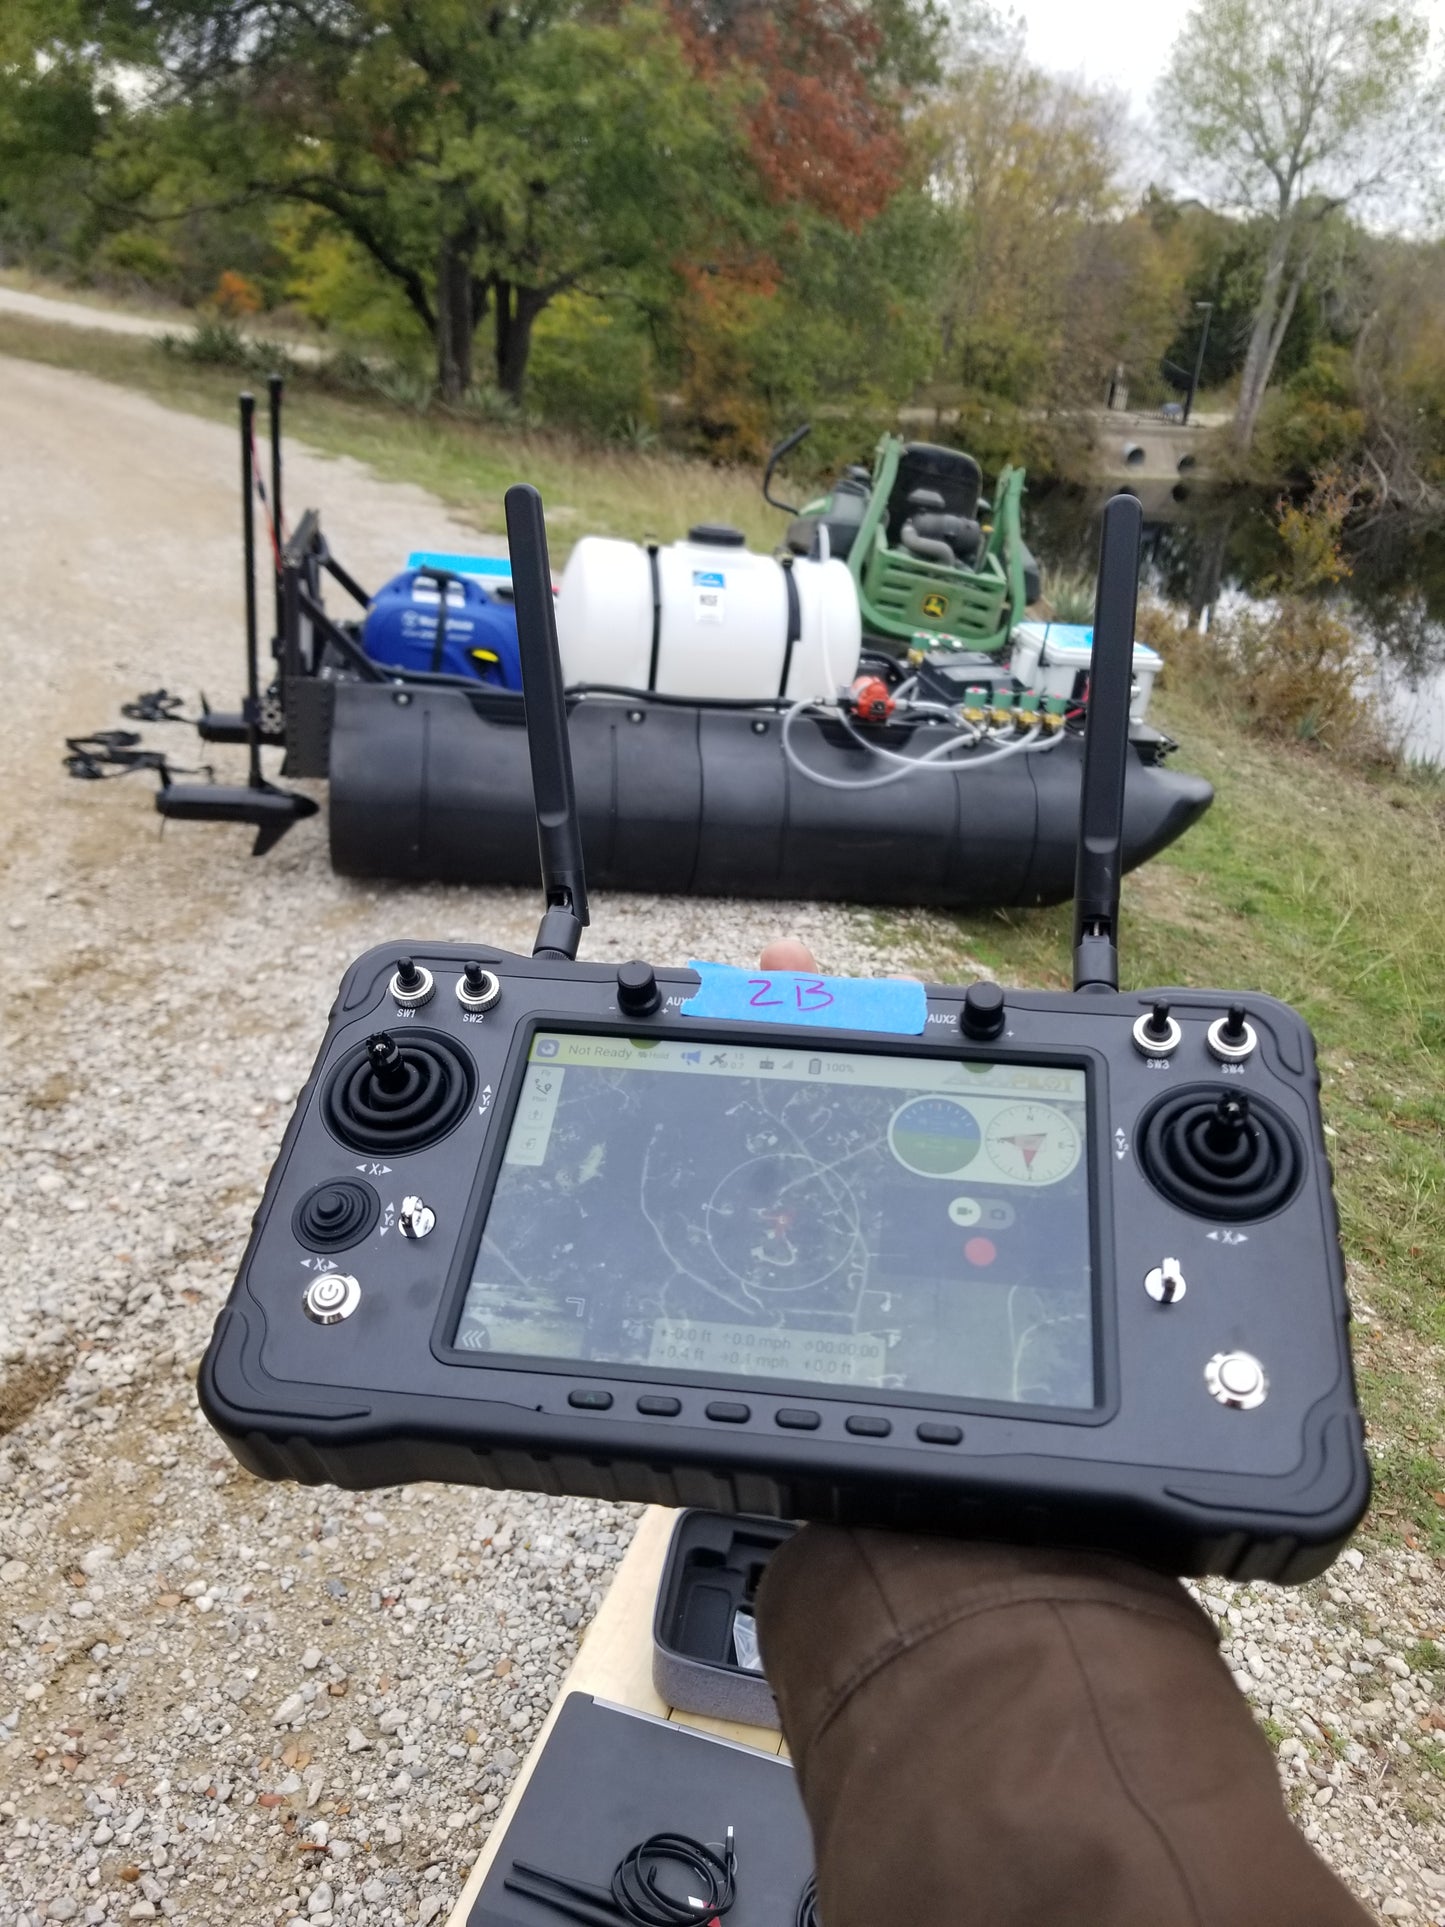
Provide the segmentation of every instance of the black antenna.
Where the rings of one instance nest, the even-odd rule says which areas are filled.
[[[1085,736],[1075,891],[1074,991],[1118,989],[1118,929],[1124,806],[1135,624],[1142,534],[1142,508],[1136,497],[1119,493],[1105,505],[1101,535]]]
[[[254,478],[254,396],[244,391],[239,398],[243,519],[243,549],[247,691],[244,708],[248,729],[249,783],[254,789],[263,783],[260,755],[260,702],[255,581]]]
[[[283,533],[281,424],[284,378],[273,372],[268,378],[271,483],[272,500],[270,506],[273,534],[273,561],[276,633],[278,638],[284,634],[284,594],[280,558],[285,539]]]
[[[543,507],[536,488],[518,483],[506,491],[505,506],[542,877],[546,905],[534,947],[533,955],[574,960],[589,916]]]

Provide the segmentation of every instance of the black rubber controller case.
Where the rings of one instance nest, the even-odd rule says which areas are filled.
[[[1292,1009],[1261,995],[1190,990],[1073,993],[926,985],[926,1018],[914,1036],[686,1015],[697,975],[419,943],[368,952],[347,972],[201,1369],[202,1406],[239,1460],[259,1477],[364,1488],[430,1480],[1113,1549],[1178,1573],[1302,1582],[1326,1568],[1363,1514],[1370,1486],[1348,1343],[1348,1310],[1311,1033]],[[759,1107],[745,1128],[723,1104],[715,1130],[738,1128],[767,1196],[753,1196],[710,1138],[693,1159],[720,1158],[708,1197],[668,1219],[693,1167],[663,1132],[646,1139],[643,1196],[600,1130],[548,1178],[527,1136],[556,1089],[543,1071],[643,1061],[679,1072],[648,1087],[680,1102],[685,1072]],[[914,1224],[935,1224],[964,1283],[915,1300],[947,1323],[968,1290],[1033,1366],[959,1390],[884,1368],[895,1340],[888,1254],[919,1235]],[[901,1220],[887,1229],[893,1194],[863,1202],[848,1160],[773,1142],[815,1116],[840,1128],[889,1079],[926,1088],[900,1100],[853,1166],[891,1157]],[[1072,1325],[1056,1320],[1044,1347],[1023,1322],[1035,1300],[989,1282],[1034,1233],[1077,1293]],[[647,1216],[676,1276],[647,1313],[609,1322],[598,1295],[636,1283],[636,1263],[604,1248],[609,1223],[632,1233]],[[499,1258],[493,1280],[481,1241],[498,1187],[546,1181]],[[806,1326],[793,1277],[819,1291],[856,1292],[855,1341]],[[576,1292],[516,1268],[515,1253],[580,1226],[553,1246],[587,1281]],[[1040,1200],[1073,1186],[1078,1247],[1038,1231]],[[690,1325],[687,1292],[718,1291],[724,1313]],[[991,1099],[968,1106],[946,1093],[959,1065]],[[828,1251],[842,1239],[835,1278],[795,1272]],[[482,1275],[498,1313],[470,1313],[468,1294]],[[617,1129],[642,1084],[617,1078]],[[1073,1091],[1072,1122],[1046,1096],[1052,1087]],[[767,1267],[772,1296],[747,1283]]]

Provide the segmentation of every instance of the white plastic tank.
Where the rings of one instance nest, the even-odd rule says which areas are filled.
[[[799,635],[788,657],[788,598],[785,567],[775,557],[752,552],[730,531],[699,528],[688,539],[657,550],[658,621],[655,680],[651,675],[654,619],[652,567],[645,547],[608,538],[584,537],[574,548],[561,578],[556,611],[565,681],[611,684],[699,699],[829,699],[856,676],[861,646],[861,619],[853,580],[843,562],[797,559],[791,564],[799,604]]]

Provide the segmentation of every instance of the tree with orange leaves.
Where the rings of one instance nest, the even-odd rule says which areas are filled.
[[[854,233],[882,211],[902,184],[907,162],[901,121],[906,91],[934,76],[942,17],[930,0],[888,0],[887,5],[850,0],[673,0],[673,11],[683,43],[699,72],[710,79],[729,69],[751,83],[747,115],[751,156],[766,196],[775,206],[800,205]]]

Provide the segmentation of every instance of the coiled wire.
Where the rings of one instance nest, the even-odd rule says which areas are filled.
[[[638,1927],[698,1927],[698,1923],[719,1918],[729,1910],[734,1902],[736,1862],[732,1830],[729,1826],[722,1857],[701,1842],[681,1833],[661,1832],[648,1837],[628,1853],[616,1867],[611,1884],[613,1903],[626,1920]],[[684,1900],[677,1900],[662,1889],[657,1877],[658,1863],[671,1863],[686,1868],[697,1889]]]

